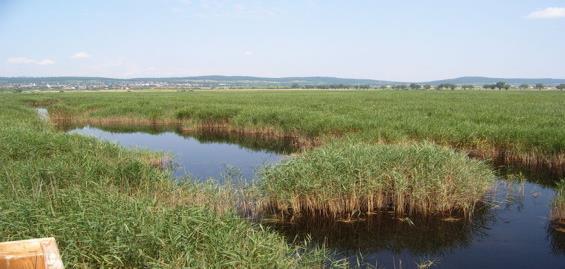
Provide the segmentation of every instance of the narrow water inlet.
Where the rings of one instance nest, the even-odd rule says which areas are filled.
[[[241,136],[236,133],[217,130],[202,130],[188,133],[178,126],[158,125],[131,125],[97,126],[55,123],[56,128],[66,133],[84,135],[118,144],[127,148],[148,150],[165,153],[172,158],[173,175],[179,180],[189,177],[199,180],[206,180],[210,178],[220,181],[231,180],[241,180],[248,181],[255,178],[260,169],[266,166],[275,164],[284,159],[289,158],[292,153],[299,150],[291,139],[273,139],[269,137],[255,136]],[[38,108],[37,113],[44,120],[50,119],[46,108]]]

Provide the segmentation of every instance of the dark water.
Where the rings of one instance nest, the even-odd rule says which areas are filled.
[[[259,137],[247,137],[243,138],[235,133],[211,131],[202,131],[190,134],[185,134],[174,128],[160,126],[146,127],[130,127],[126,128],[120,127],[109,128],[88,126],[80,127],[63,126],[62,128],[70,134],[78,134],[95,137],[99,139],[112,142],[130,148],[144,149],[168,153],[172,156],[174,176],[178,178],[189,176],[202,180],[213,178],[222,182],[226,177],[233,178],[243,178],[247,180],[253,179],[259,169],[267,165],[277,163],[287,157],[287,153],[293,152],[292,141],[279,140],[275,143]]]
[[[309,223],[305,221],[292,224],[271,224],[274,228],[290,239],[303,240],[309,236],[315,244],[325,244],[336,252],[335,258],[347,259],[353,264],[359,263],[366,267],[391,268],[418,268],[416,264],[426,261],[434,261],[434,268],[565,268],[565,234],[551,228],[549,217],[550,207],[554,194],[553,188],[525,181],[521,183],[498,180],[496,190],[486,199],[490,204],[477,211],[470,222],[436,218],[424,218],[412,217],[410,221],[403,219],[396,219],[387,214],[372,217],[364,221],[349,223],[336,222],[330,223]]]

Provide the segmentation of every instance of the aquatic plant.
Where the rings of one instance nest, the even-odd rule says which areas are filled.
[[[491,187],[495,177],[488,165],[478,160],[473,160],[461,153],[428,143],[400,145],[366,144],[353,142],[334,143],[309,151],[286,162],[263,171],[262,180],[257,183],[260,194],[258,212],[296,216],[307,215],[336,218],[340,218],[373,213],[380,210],[393,210],[398,217],[416,213],[426,215],[460,212],[466,215],[470,215],[487,190]]]
[[[555,228],[560,230],[561,232],[565,232],[565,178],[556,184],[555,191],[556,191],[554,200],[553,201],[553,206],[551,214],[552,221],[554,222]]]

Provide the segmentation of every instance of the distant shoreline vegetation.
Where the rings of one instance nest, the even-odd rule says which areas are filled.
[[[424,89],[447,89],[451,90],[480,88],[487,89],[565,89],[565,79],[536,79],[472,77],[463,77],[451,79],[422,82],[408,82],[362,79],[354,79],[330,77],[288,77],[276,78],[241,76],[199,76],[195,77],[143,78],[122,79],[98,77],[0,77],[0,90],[71,90],[102,89],[136,89],[159,88],[190,89],[242,89],[251,88],[256,89],[260,88],[277,89],[380,89],[384,88],[417,90]]]

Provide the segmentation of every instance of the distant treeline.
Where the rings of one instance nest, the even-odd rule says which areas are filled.
[[[538,90],[549,89],[565,90],[565,84],[553,85],[546,85],[541,83],[513,85],[503,81],[492,84],[477,85],[475,84],[464,84],[442,83],[438,84],[420,83],[392,84],[374,85],[376,84],[361,84],[357,85],[345,84],[303,84],[295,83],[288,85],[255,85],[251,86],[247,85],[235,85],[213,86],[204,87],[200,86],[135,86],[110,88],[106,87],[102,88],[85,88],[83,89],[71,88],[52,87],[48,89],[60,92],[66,91],[97,90],[120,90],[147,89],[177,89],[178,91],[193,90],[237,89],[361,89],[383,89],[406,90],[452,90],[461,89],[465,90],[476,89],[502,90],[517,89],[534,89]],[[0,87],[0,92],[22,92],[32,90],[40,91],[48,88],[39,87],[31,88],[6,87],[4,88]]]
[[[513,86],[505,82],[498,82],[493,84],[477,85],[460,85],[448,83],[444,83],[436,85],[412,83],[408,84],[388,85],[350,85],[340,84],[318,85],[308,85],[292,84],[289,88],[298,89],[364,89],[389,88],[399,90],[428,90],[433,89],[444,90],[467,89],[475,89],[479,88],[497,90],[507,90],[511,88],[528,89],[539,89],[537,90],[545,89],[547,86],[543,84],[539,83],[531,85],[529,84],[522,84],[518,86]],[[560,84],[554,87],[559,90],[565,90],[565,84]]]

